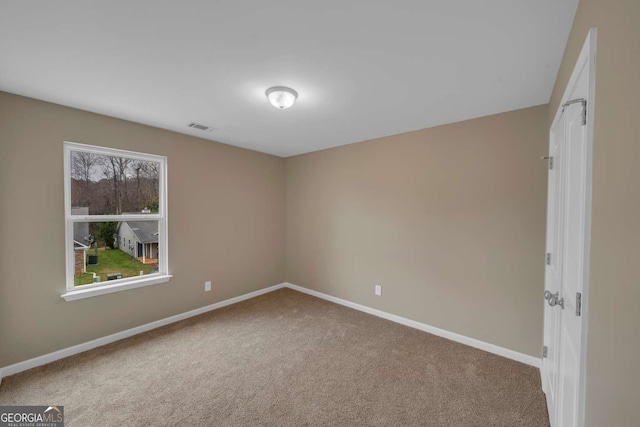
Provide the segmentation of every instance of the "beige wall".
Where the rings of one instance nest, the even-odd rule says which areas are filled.
[[[639,45],[640,41],[640,3],[636,0],[581,0],[548,111],[542,106],[313,153],[285,160],[157,129],[0,92],[0,302],[0,367],[286,280],[304,286],[535,356],[541,346],[543,269],[546,169],[537,158],[547,150],[547,130],[589,27],[598,26],[591,278],[589,300],[587,374],[587,426],[633,425],[637,417],[640,346],[637,329],[640,322],[640,269],[636,268],[640,230],[640,200],[638,196],[640,133],[634,123],[640,115]],[[62,140],[90,143],[169,156],[170,268],[175,277],[170,283],[68,303],[58,297],[64,290],[62,179]],[[286,205],[286,274],[282,255]],[[204,294],[202,281],[212,279],[215,291]],[[373,297],[374,283],[383,284],[383,298]]]
[[[581,0],[576,15],[551,101],[549,112],[549,124],[553,118],[589,28],[598,26],[596,76],[592,230],[589,297],[588,301],[586,426],[627,426],[638,425],[640,340],[639,328],[640,324],[640,270],[638,266],[640,250],[640,133],[638,123],[640,115],[640,0]]]
[[[282,282],[284,278],[284,159],[86,112],[0,92],[0,276],[0,366],[5,366],[37,356]],[[63,186],[63,144],[65,140],[164,155],[168,156],[169,222],[169,270],[175,277],[168,283],[66,303],[60,296],[65,289]],[[213,292],[204,292],[204,280],[213,280]]]
[[[289,282],[537,357],[541,352],[542,331],[547,165],[538,159],[547,152],[547,105],[535,107],[288,158],[286,164],[286,278]],[[374,297],[374,283],[383,285],[383,297]]]

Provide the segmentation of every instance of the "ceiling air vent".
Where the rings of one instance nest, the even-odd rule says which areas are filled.
[[[198,130],[210,132],[214,130],[215,128],[194,122],[190,122],[187,126],[191,128],[198,129]]]

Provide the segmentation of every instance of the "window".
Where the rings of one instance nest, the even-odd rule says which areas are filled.
[[[66,252],[66,293],[62,295],[67,301],[165,282],[171,278],[167,271],[166,172],[166,157],[74,143],[64,142],[64,168]]]

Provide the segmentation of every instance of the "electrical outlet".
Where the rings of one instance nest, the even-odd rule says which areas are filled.
[[[211,291],[211,281],[206,281],[205,284],[205,291]]]
[[[382,292],[382,288],[381,285],[375,285],[375,289],[374,291],[376,296],[381,296]]]

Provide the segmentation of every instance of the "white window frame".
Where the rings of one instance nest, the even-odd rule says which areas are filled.
[[[168,282],[172,277],[168,272],[168,238],[167,215],[167,158],[162,156],[64,141],[64,182],[65,228],[66,278],[66,292],[60,296],[67,301],[71,301],[136,288]],[[159,212],[155,214],[113,215],[71,215],[71,151],[79,151],[102,155],[115,156],[159,163]],[[74,287],[75,261],[73,243],[73,224],[77,222],[118,222],[136,220],[158,220],[158,247],[159,251],[158,262],[158,272],[137,277],[132,277]]]

